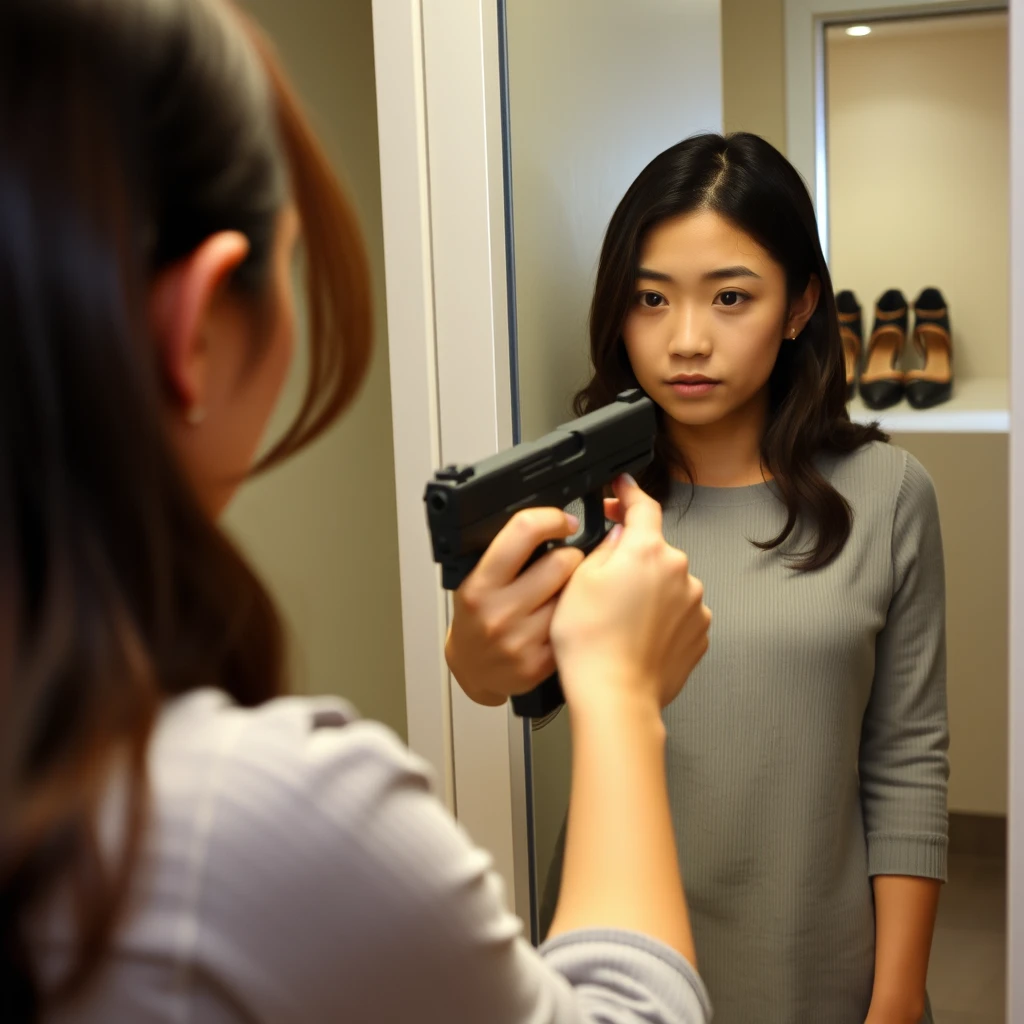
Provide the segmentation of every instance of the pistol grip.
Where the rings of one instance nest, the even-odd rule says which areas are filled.
[[[513,711],[517,716],[525,718],[543,718],[564,704],[564,696],[557,672],[533,690],[522,696],[512,698]],[[584,507],[583,530],[579,537],[565,545],[576,547],[587,555],[600,544],[607,532],[602,491],[584,496]],[[538,550],[531,558],[530,565],[553,547],[561,546],[556,544]]]
[[[521,696],[512,698],[512,705],[514,713],[519,717],[526,718],[543,718],[560,707],[564,702],[564,695],[556,672],[533,690]]]

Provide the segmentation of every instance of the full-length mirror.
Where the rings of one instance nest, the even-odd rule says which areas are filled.
[[[659,462],[641,483],[663,502],[665,536],[687,552],[714,616],[710,651],[665,712],[670,797],[702,971],[722,1024],[911,1020],[997,1023],[1004,1020],[1007,766],[1008,48],[1006,10],[959,4],[847,5],[841,21],[814,0],[635,0],[507,0],[503,5],[513,330],[520,439],[532,440],[624,384],[643,387],[661,408]],[[557,901],[570,781],[569,716],[562,714],[530,731],[535,938],[543,939]],[[795,167],[787,157],[787,63],[813,61],[822,99],[805,131],[815,139],[817,165]],[[785,44],[787,27],[806,15],[806,55]]]

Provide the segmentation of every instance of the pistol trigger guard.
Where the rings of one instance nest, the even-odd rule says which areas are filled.
[[[575,540],[564,542],[568,545],[575,547],[586,555],[590,554],[603,540],[608,531],[607,523],[604,513],[604,503],[602,495],[599,491],[596,495],[590,494],[585,496],[584,501],[583,530]]]

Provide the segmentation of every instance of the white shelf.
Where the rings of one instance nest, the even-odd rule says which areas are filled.
[[[953,395],[949,401],[931,409],[916,410],[905,400],[886,410],[877,411],[869,409],[863,402],[858,393],[849,404],[850,418],[859,423],[879,422],[881,429],[888,433],[1008,433],[1010,429],[1009,394],[1008,380],[1001,378],[986,378],[959,380],[954,378]]]

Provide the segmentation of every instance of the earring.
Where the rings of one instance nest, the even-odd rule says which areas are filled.
[[[192,406],[186,411],[185,418],[187,424],[191,426],[197,426],[203,423],[206,417],[206,412],[205,408],[198,404]]]

